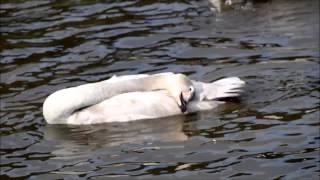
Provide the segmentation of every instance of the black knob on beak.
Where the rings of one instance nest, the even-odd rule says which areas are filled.
[[[182,113],[186,112],[187,108],[187,103],[184,99],[182,93],[180,95],[180,101],[181,105],[178,107],[180,108]]]

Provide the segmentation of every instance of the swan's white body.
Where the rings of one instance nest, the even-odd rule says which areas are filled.
[[[146,91],[140,91],[119,93],[105,99],[99,98],[99,86],[96,90],[90,89],[80,89],[79,87],[69,88],[69,96],[81,96],[81,91],[91,90],[97,92],[86,93],[88,97],[84,98],[78,98],[82,101],[90,101],[91,106],[87,107],[81,105],[89,103],[85,102],[80,102],[74,97],[68,101],[68,97],[64,93],[57,93],[57,92],[45,101],[43,109],[46,121],[51,124],[93,124],[111,122],[123,122],[144,119],[151,119],[183,114],[180,109],[175,100],[166,90]],[[231,97],[238,96],[245,82],[236,77],[232,77],[219,80],[212,83],[205,83],[196,81],[192,81],[192,83],[195,88],[195,98],[187,104],[187,113],[213,109],[215,107],[223,102],[215,100],[218,98]],[[104,81],[103,82],[108,84],[126,82],[122,84],[123,86],[127,86],[127,82],[139,82],[139,79],[150,76],[145,74],[141,74],[139,75],[133,75],[114,77]],[[167,75],[175,75],[172,73],[163,73]],[[63,106],[64,102],[68,104],[68,106]],[[173,87],[175,84],[171,84]],[[64,109],[63,107],[69,107]]]

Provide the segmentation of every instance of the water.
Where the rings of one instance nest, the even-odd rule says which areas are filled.
[[[319,89],[319,1],[277,0],[254,3],[251,7],[225,10],[218,14],[211,12],[207,1],[152,1],[132,0],[99,2],[75,0],[71,1],[15,1],[3,0],[0,5],[1,31],[0,47],[1,91],[1,179],[10,178],[49,179],[67,178],[72,179],[103,179],[107,177],[166,178],[171,177],[221,179],[235,178],[242,179],[318,179],[320,174]],[[163,71],[183,72],[193,79],[209,82],[226,76],[238,76],[247,82],[246,93],[238,100],[234,100],[212,111],[161,119],[88,126],[47,125],[42,116],[42,103],[48,95],[56,90],[85,83],[99,81],[110,77],[114,74],[158,73]]]

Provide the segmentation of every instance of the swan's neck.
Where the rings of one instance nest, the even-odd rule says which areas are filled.
[[[102,100],[112,97],[116,95],[129,92],[144,91],[150,91],[164,89],[167,87],[167,80],[165,79],[170,78],[166,76],[168,75],[152,75],[154,76],[149,76],[135,79],[123,80],[122,80],[118,82],[108,82],[108,80],[107,80],[100,82],[94,84],[95,87],[99,87],[101,92],[102,92],[101,96]]]

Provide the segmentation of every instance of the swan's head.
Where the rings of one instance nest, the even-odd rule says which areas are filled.
[[[187,103],[193,99],[195,93],[195,89],[190,79],[188,79],[185,75],[181,74],[175,74],[173,78],[172,76],[169,81],[169,86],[168,90],[169,92],[173,97],[176,101],[178,105],[182,112],[186,112],[187,108]]]

